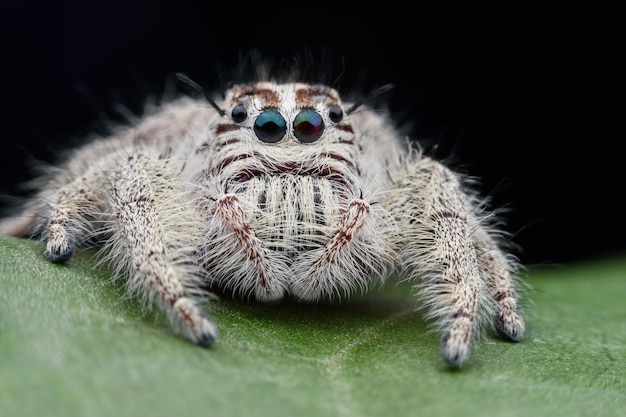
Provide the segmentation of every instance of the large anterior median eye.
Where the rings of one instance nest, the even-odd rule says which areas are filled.
[[[254,126],[254,130],[257,137],[260,140],[267,143],[274,143],[280,141],[286,132],[286,122],[279,112],[275,110],[267,110],[260,114],[255,121]]]
[[[311,143],[319,139],[323,132],[324,128],[324,123],[322,118],[315,110],[305,109],[300,112],[296,117],[294,121],[294,134],[299,141],[305,143]]]

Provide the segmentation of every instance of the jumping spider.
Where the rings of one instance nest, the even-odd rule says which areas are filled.
[[[441,337],[441,355],[446,362],[458,368],[467,360],[474,337],[490,324],[504,340],[519,341],[524,334],[524,320],[519,307],[515,261],[500,248],[500,232],[493,227],[492,215],[465,178],[407,144],[385,116],[358,103],[344,103],[335,89],[319,84],[258,82],[230,87],[222,100],[180,98],[163,105],[134,125],[76,149],[19,216],[3,221],[0,233],[14,236],[39,235],[46,244],[45,258],[61,264],[71,258],[75,248],[86,243],[99,243],[116,273],[125,278],[129,292],[167,312],[183,335],[200,346],[209,347],[217,338],[217,327],[199,305],[205,288],[213,288],[272,304],[288,296],[303,301],[339,298],[367,288],[370,283],[393,275],[412,281]]]

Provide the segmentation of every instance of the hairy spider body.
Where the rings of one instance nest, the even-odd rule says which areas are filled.
[[[343,103],[335,90],[320,84],[259,82],[231,87],[220,103],[183,97],[163,105],[130,127],[76,149],[20,216],[2,222],[0,232],[13,236],[41,235],[46,245],[45,257],[54,262],[67,262],[75,248],[88,242],[101,244],[106,257],[118,275],[125,278],[131,293],[165,310],[188,339],[202,346],[210,346],[218,336],[215,324],[199,305],[207,286],[265,302],[276,302],[287,296],[304,301],[339,298],[367,288],[370,283],[395,275],[412,281],[441,337],[441,354],[445,361],[459,368],[468,357],[473,338],[491,324],[505,340],[519,341],[524,333],[524,321],[518,305],[514,260],[500,249],[499,233],[490,222],[491,215],[465,178],[408,145],[384,115]]]

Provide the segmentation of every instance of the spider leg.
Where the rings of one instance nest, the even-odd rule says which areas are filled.
[[[217,338],[217,329],[212,319],[203,312],[193,297],[198,290],[200,279],[191,259],[190,251],[197,239],[197,224],[192,210],[188,208],[181,193],[177,193],[176,184],[169,180],[163,161],[156,161],[145,156],[139,154],[129,157],[124,167],[112,177],[110,195],[112,210],[116,217],[111,226],[112,236],[108,245],[110,259],[120,271],[130,271],[128,278],[128,289],[148,301],[155,301],[178,323],[182,325],[183,331],[190,340],[203,347],[209,347]]]
[[[413,281],[427,308],[427,316],[434,319],[437,327],[442,333],[440,351],[444,361],[456,367],[461,367],[469,356],[471,344],[487,313],[492,310],[487,288],[481,276],[478,259],[472,235],[477,226],[470,199],[464,192],[456,175],[447,168],[429,158],[423,157],[409,163],[405,174],[399,174],[397,185],[401,192],[388,204],[401,229],[399,235],[402,241],[396,245],[401,248],[399,261]]]
[[[253,290],[256,300],[268,303],[279,301],[283,298],[286,290],[286,281],[289,274],[289,269],[283,261],[273,254],[250,226],[248,217],[238,198],[235,194],[223,194],[217,200],[215,211],[216,217],[227,230],[226,234],[228,241],[216,245],[208,252],[209,262],[213,264],[208,270],[217,271],[224,268],[226,258],[230,257],[229,265],[239,265],[236,271],[224,271],[216,275],[226,276],[230,282],[224,283],[224,286],[239,286],[244,293]]]
[[[76,247],[86,239],[92,236],[94,226],[92,222],[96,219],[104,204],[101,191],[97,184],[97,178],[88,174],[80,177],[68,183],[49,197],[49,203],[40,202],[40,206],[37,210],[41,219],[39,226],[42,232],[42,237],[46,244],[45,257],[49,260],[56,263],[63,263],[70,259]]]
[[[524,318],[518,307],[518,296],[514,278],[512,274],[513,262],[508,259],[498,247],[492,236],[483,228],[479,228],[473,235],[479,257],[479,266],[484,279],[488,284],[491,296],[496,301],[495,327],[502,339],[516,342],[521,340],[524,334],[525,325]]]
[[[349,203],[347,208],[341,217],[337,229],[330,236],[322,248],[310,251],[301,255],[296,263],[297,269],[294,274],[294,279],[291,283],[291,292],[298,299],[304,301],[315,301],[322,298],[331,298],[352,293],[357,289],[366,290],[369,279],[373,276],[383,277],[389,262],[389,255],[388,248],[379,243],[383,240],[377,232],[370,227],[373,221],[370,204],[361,198],[355,198]]]

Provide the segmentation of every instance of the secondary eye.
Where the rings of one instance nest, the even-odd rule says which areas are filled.
[[[311,143],[319,139],[323,132],[324,128],[324,123],[322,117],[317,112],[307,109],[301,111],[296,117],[294,121],[294,134],[299,141],[305,143]]]
[[[247,111],[245,107],[240,104],[236,106],[232,110],[231,114],[231,118],[232,118],[234,122],[239,123],[243,122],[247,117]]]
[[[329,118],[335,123],[337,123],[341,121],[343,117],[343,112],[341,108],[337,106],[334,106],[329,109]]]
[[[257,137],[260,140],[267,143],[274,143],[280,141],[286,132],[286,122],[277,110],[267,110],[259,115],[255,121],[254,126],[254,130]]]

